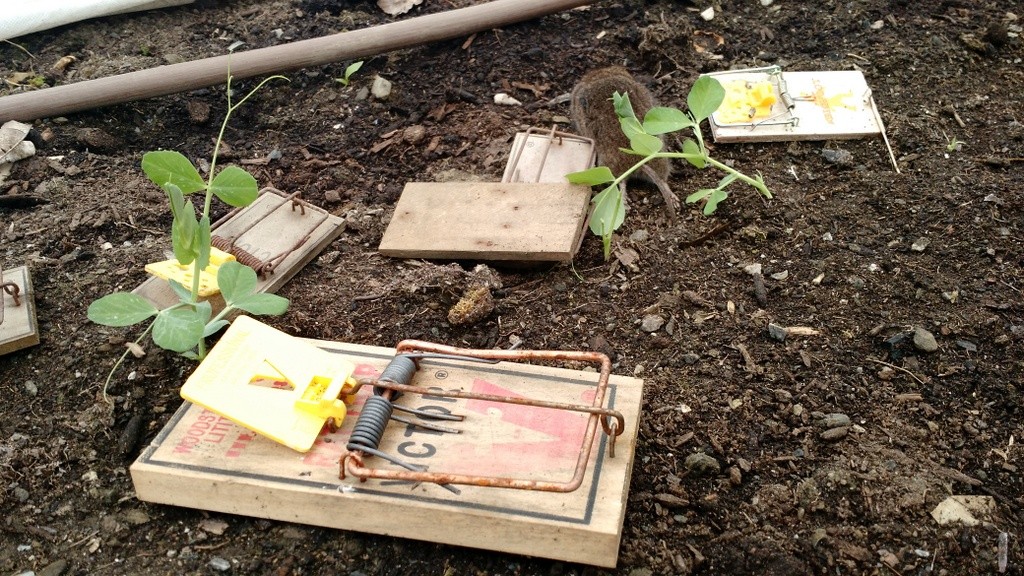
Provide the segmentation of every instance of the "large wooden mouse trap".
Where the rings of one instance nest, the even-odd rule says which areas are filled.
[[[725,99],[709,120],[715,142],[741,142],[850,139],[881,135],[895,166],[884,125],[863,73],[859,71],[815,71],[785,72],[777,65],[707,74],[720,81],[725,91]]]
[[[40,343],[36,318],[34,297],[27,265],[9,269],[0,269],[0,330],[0,355],[9,353]]]
[[[596,151],[592,140],[553,129],[545,130],[531,128],[515,135],[502,182],[447,182],[441,183],[411,182],[406,184],[378,250],[385,256],[408,258],[460,259],[529,262],[566,262],[572,260],[582,240],[591,191],[587,186],[571,184],[564,179],[566,174],[587,169],[593,165]]]
[[[402,342],[396,350],[294,339],[245,316],[239,317],[184,386],[181,394],[198,402],[185,404],[130,469],[138,496],[144,500],[608,566],[616,561],[635,445],[643,382],[611,375],[607,357],[591,352],[471,350],[413,341]]]
[[[286,194],[274,188],[263,188],[256,200],[248,206],[234,210],[212,225],[213,252],[210,265],[201,274],[201,295],[210,301],[215,311],[222,309],[224,304],[215,283],[217,267],[226,260],[236,260],[253,268],[258,273],[257,292],[275,292],[290,279],[343,231],[343,220],[300,198],[298,193]],[[165,279],[171,278],[188,287],[192,282],[192,266],[183,266],[172,259],[149,264],[146,268],[153,276],[133,291],[162,308],[178,303],[178,298]]]

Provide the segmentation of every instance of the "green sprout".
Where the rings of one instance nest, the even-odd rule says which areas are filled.
[[[215,196],[232,207],[245,207],[258,197],[258,186],[254,176],[234,165],[217,171],[217,159],[227,125],[233,112],[271,80],[288,78],[279,75],[266,78],[237,103],[232,103],[231,75],[229,70],[227,81],[227,112],[220,128],[211,159],[208,179],[204,180],[189,159],[177,151],[152,151],[143,155],[142,168],[148,178],[167,193],[173,217],[171,231],[173,254],[180,264],[193,266],[193,280],[190,288],[172,280],[168,282],[180,301],[161,310],[144,297],[134,293],[116,292],[102,297],[90,304],[87,315],[91,321],[105,326],[124,327],[152,320],[136,342],[140,342],[151,332],[154,343],[160,347],[200,361],[206,356],[205,340],[228,324],[227,316],[238,309],[257,315],[279,315],[285,312],[289,303],[287,299],[273,294],[257,293],[257,275],[253,269],[235,261],[227,262],[219,267],[217,281],[226,307],[214,316],[210,302],[199,299],[200,273],[210,264],[211,242],[210,201]],[[198,216],[189,194],[203,191],[202,208]],[[104,397],[111,377],[126,356],[129,350],[116,362],[104,386]]]
[[[362,61],[358,61],[349,65],[345,70],[343,77],[339,78],[335,78],[335,81],[340,83],[344,86],[348,86],[350,84],[350,80],[351,76],[361,68],[364,62]]]
[[[625,209],[619,184],[644,165],[657,158],[684,159],[699,170],[711,166],[726,173],[715,188],[701,189],[685,198],[687,203],[704,202],[703,214],[709,215],[715,212],[719,204],[730,194],[726,189],[736,179],[751,186],[767,199],[773,197],[760,174],[750,177],[731,167],[710,157],[706,148],[699,125],[719,108],[726,93],[718,80],[709,76],[701,76],[693,85],[687,97],[688,113],[670,107],[654,107],[647,112],[642,122],[635,115],[628,94],[615,93],[612,98],[614,109],[620,120],[620,127],[630,142],[630,147],[622,152],[642,157],[635,165],[616,177],[607,166],[600,166],[567,175],[568,182],[593,186],[608,184],[592,200],[590,227],[593,233],[602,237],[605,260],[610,258],[611,237],[624,221]],[[682,141],[682,152],[665,152],[661,135],[677,132],[689,128],[694,136]]]
[[[965,143],[963,141],[959,141],[955,136],[951,138],[947,138],[946,153],[952,153],[957,152],[961,150]]]

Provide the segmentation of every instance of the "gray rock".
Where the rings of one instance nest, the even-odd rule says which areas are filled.
[[[30,494],[27,490],[19,486],[14,488],[14,495],[16,500],[20,502],[26,502],[29,498]]]
[[[697,476],[704,476],[717,475],[721,470],[721,465],[715,458],[702,452],[698,452],[688,455],[684,462],[684,465],[690,475]]]
[[[850,275],[848,281],[852,287],[858,290],[862,289],[867,285],[864,279],[854,275]]]
[[[695,364],[700,361],[700,357],[698,354],[690,352],[683,355],[682,358],[686,364],[691,365]]]
[[[831,413],[823,415],[815,421],[815,425],[821,428],[832,429],[832,428],[843,427],[851,425],[851,420],[848,415],[841,413]]]
[[[379,100],[385,100],[390,96],[392,89],[392,83],[389,81],[379,76],[375,76],[371,88],[371,92],[374,97]]]
[[[230,570],[232,566],[230,561],[218,556],[214,556],[216,557],[211,558],[208,564],[210,567],[212,569],[219,572],[225,572]]]
[[[787,336],[787,331],[785,327],[772,323],[768,323],[768,333],[771,338],[780,342],[784,342]]]
[[[822,149],[822,155],[826,161],[826,162],[840,166],[848,166],[853,164],[854,157],[849,151],[842,149],[838,149],[834,150],[830,149]]]
[[[918,252],[923,252],[927,248],[931,241],[926,237],[921,237],[914,241],[911,246],[911,250]]]
[[[914,328],[913,341],[915,348],[923,352],[929,353],[938,350],[938,345],[934,335],[930,332],[920,327]]]
[[[67,570],[68,562],[62,558],[52,562],[40,570],[37,574],[39,576],[60,576]]]
[[[31,396],[36,396],[38,393],[38,388],[34,381],[30,380],[26,380],[23,386],[26,393]]]
[[[652,333],[658,331],[663,326],[665,321],[662,316],[654,314],[644,316],[642,320],[641,325],[641,329],[645,332]]]
[[[965,350],[969,352],[977,352],[978,348],[976,344],[970,341],[966,340],[957,340],[957,345]]]
[[[824,430],[819,436],[822,440],[829,441],[836,441],[845,437],[849,431],[849,427],[844,426]]]

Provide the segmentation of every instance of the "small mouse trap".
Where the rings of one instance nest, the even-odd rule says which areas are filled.
[[[203,289],[201,296],[208,298],[216,311],[222,309],[224,304],[215,283],[217,267],[226,260],[236,260],[253,268],[258,274],[257,292],[274,292],[291,278],[342,232],[343,220],[299,198],[297,193],[287,194],[273,188],[264,188],[254,202],[248,206],[234,210],[212,225],[212,244],[211,265],[201,274]],[[186,287],[191,285],[193,267],[180,265],[175,259],[148,264],[146,270],[155,275],[133,291],[162,308],[178,303],[178,298],[164,279],[171,277]]]
[[[825,71],[783,72],[779,65],[707,74],[720,81],[726,93],[725,99],[709,120],[715,142],[741,142],[850,139],[881,135],[895,165],[883,123],[863,73],[859,71]]]
[[[578,352],[472,351],[407,340],[396,349],[291,338],[244,316],[236,320],[182,390],[189,397],[199,387],[220,387],[220,393],[200,392],[224,405],[247,403],[256,412],[284,411],[274,426],[294,428],[300,414],[317,414],[301,427],[304,440],[316,436],[307,452],[299,452],[199,404],[185,402],[129,469],[139,500],[610,567],[617,563],[644,389],[641,379],[612,375],[599,355]],[[258,388],[260,401],[241,398]],[[312,380],[316,393],[299,393]],[[311,402],[304,408],[297,405],[303,397]]]
[[[20,266],[10,269],[0,269],[0,340],[0,355],[7,354],[40,343],[31,282],[27,266]]]
[[[482,260],[521,262],[569,262],[574,257],[581,243],[591,195],[590,187],[567,183],[565,174],[586,169],[593,165],[595,152],[593,140],[562,132],[531,128],[516,134],[502,182],[452,182],[438,183],[410,182],[406,184],[379,247],[380,253],[385,256],[407,258]]]

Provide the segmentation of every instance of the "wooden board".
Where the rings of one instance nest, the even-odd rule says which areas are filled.
[[[262,259],[269,259],[294,246],[300,239],[309,234],[304,244],[282,260],[273,273],[258,279],[257,292],[275,292],[289,280],[343,231],[343,220],[311,205],[306,205],[306,215],[290,208],[290,202],[274,192],[264,192],[254,202],[220,225],[214,228],[213,233],[226,238],[236,237],[235,245]],[[165,308],[180,301],[166,281],[155,277],[151,277],[132,292],[144,296],[160,308]],[[223,309],[224,303],[221,295],[208,298],[216,312]]]
[[[727,122],[722,119],[723,109],[711,115],[711,130],[716,142],[741,142],[850,139],[881,135],[883,126],[863,73],[856,71],[809,71],[805,72],[782,72],[781,77],[788,93],[793,99],[793,109],[788,111],[780,96],[770,110],[750,122]],[[761,72],[746,72],[738,71],[709,74],[719,80],[728,92],[731,86],[741,86],[765,82],[771,75]],[[776,82],[775,90],[778,97],[780,84]],[[785,123],[794,118],[796,123]]]
[[[380,253],[386,256],[407,258],[566,262],[572,260],[581,241],[591,194],[590,187],[565,183],[503,183],[457,182],[435,183],[410,182],[405,187],[379,247]]]
[[[643,382],[632,378],[612,376],[605,404],[625,414],[625,430],[615,443],[616,458],[609,458],[607,437],[599,432],[582,488],[567,494],[462,486],[458,496],[436,485],[338,479],[338,460],[356,417],[347,418],[338,432],[322,434],[310,452],[299,453],[249,431],[195,405],[185,403],[129,469],[139,500],[266,518],[612,567],[616,564],[638,428]],[[392,422],[385,433],[380,449],[414,463],[429,465],[430,471],[569,480],[578,454],[587,417],[577,413],[488,402],[406,394],[398,404],[467,415],[465,421],[452,424],[464,431],[460,434],[440,433]],[[579,403],[587,401],[594,388],[596,372],[520,364],[469,364],[453,360],[423,359],[413,384]],[[328,351],[342,354],[357,365],[356,375],[377,375],[395,353],[390,349],[322,342],[313,342]],[[363,391],[352,410],[358,411],[369,389]],[[367,466],[381,466],[379,459],[369,459]]]
[[[0,324],[0,355],[2,355],[31,346],[39,344],[39,338],[34,299],[29,273],[27,265],[9,269],[3,269],[2,282],[12,282],[18,286],[20,305],[15,306],[13,298],[5,292],[0,292],[0,299],[2,299],[3,315]]]

